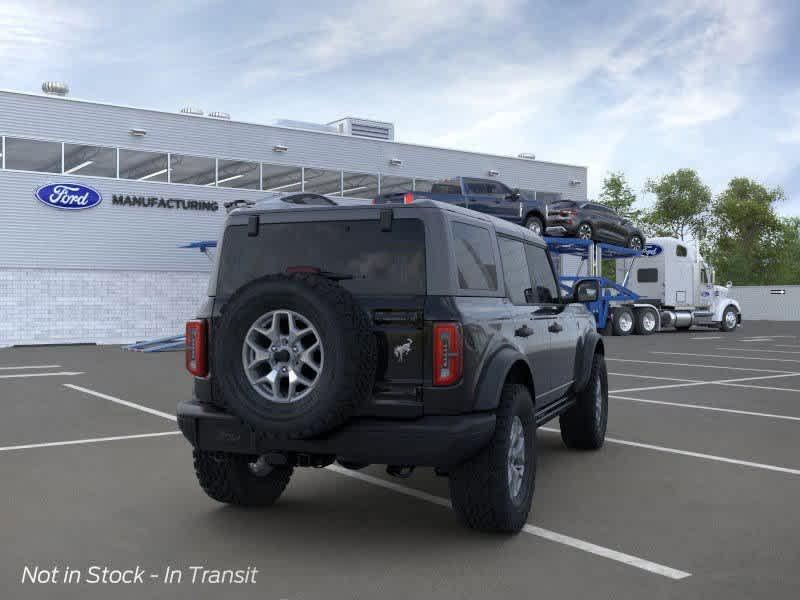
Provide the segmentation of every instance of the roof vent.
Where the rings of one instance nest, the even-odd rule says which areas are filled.
[[[189,105],[181,108],[179,113],[198,116],[202,116],[204,113],[202,109]]]
[[[330,123],[329,125],[335,126],[340,134],[373,139],[392,141],[394,140],[394,123],[369,120],[351,117],[347,117]]]
[[[528,160],[537,160],[535,155],[536,154],[524,152],[526,153],[522,153],[518,154],[518,158]]]
[[[66,83],[54,81],[45,81],[42,85],[42,91],[48,95],[59,96],[63,97],[68,95],[69,91],[69,87]]]
[[[209,117],[219,119],[226,120],[230,120],[231,117],[229,113],[220,111],[213,111],[208,114]]]

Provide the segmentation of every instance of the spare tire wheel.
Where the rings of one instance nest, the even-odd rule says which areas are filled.
[[[370,394],[375,379],[376,345],[369,318],[350,293],[335,282],[315,275],[296,274],[270,276],[251,283],[237,292],[224,308],[214,331],[211,364],[221,399],[230,409],[257,432],[271,438],[294,439],[310,437],[333,429],[350,417],[358,404]]]

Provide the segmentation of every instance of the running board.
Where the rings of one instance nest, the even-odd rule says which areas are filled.
[[[562,413],[572,406],[575,402],[574,396],[570,395],[544,407],[534,414],[534,422],[537,427],[543,425]]]

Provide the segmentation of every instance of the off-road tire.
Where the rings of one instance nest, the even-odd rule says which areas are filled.
[[[658,313],[654,310],[649,308],[640,308],[635,310],[634,317],[635,315],[634,332],[638,335],[651,335],[657,331],[660,317]],[[652,329],[647,329],[644,322],[645,317],[647,313],[653,314],[655,321]]]
[[[273,467],[271,471],[263,475],[256,475],[248,465],[258,457],[248,455],[205,451],[195,449],[193,454],[195,471],[201,487],[210,498],[222,503],[251,507],[272,505],[280,496],[286,487],[293,473],[293,467],[289,466]]]
[[[525,227],[528,229],[533,231],[532,225],[538,224],[539,230],[538,235],[543,236],[545,235],[545,226],[543,220],[539,216],[532,215],[527,218],[525,222]]]
[[[532,398],[526,386],[508,384],[503,387],[493,438],[479,454],[452,469],[449,474],[449,487],[453,508],[460,521],[468,527],[487,531],[517,533],[526,523],[530,510],[535,484],[536,454],[536,431],[533,415],[534,411]],[[511,430],[515,415],[521,419],[524,434],[525,466],[520,489],[516,497],[512,497],[509,487],[508,463]]]
[[[608,382],[606,366],[603,354],[596,353],[593,358],[590,376],[585,388],[576,394],[576,402],[559,417],[562,440],[568,448],[590,450],[598,449],[603,446],[606,432],[608,416]]]
[[[633,311],[629,308],[625,306],[612,308],[612,331],[614,336],[624,336],[629,335],[633,332],[635,321]],[[627,315],[630,319],[631,327],[627,330],[621,325],[622,315]]]
[[[369,318],[350,293],[335,282],[320,276],[308,274],[271,275],[255,281],[239,290],[226,305],[212,334],[211,371],[215,376],[214,395],[258,434],[270,439],[303,439],[331,430],[346,421],[372,390],[376,366],[376,343]],[[320,333],[325,358],[317,384],[308,394],[294,402],[283,403],[271,401],[260,394],[248,380],[242,361],[242,348],[247,331],[256,320],[267,312],[282,309],[296,311],[310,320]]]

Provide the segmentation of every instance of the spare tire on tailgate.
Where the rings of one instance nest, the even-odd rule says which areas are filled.
[[[305,438],[334,429],[352,415],[357,405],[371,392],[375,374],[376,344],[368,316],[349,292],[333,281],[317,275],[308,274],[270,275],[240,289],[225,306],[214,330],[211,352],[211,371],[216,379],[215,393],[236,414],[256,431],[272,438],[289,439]]]

